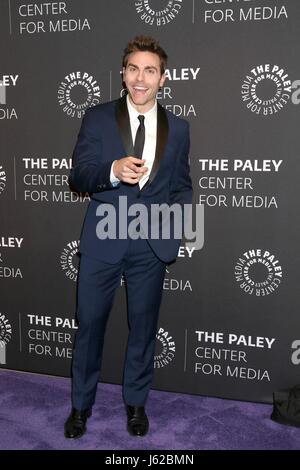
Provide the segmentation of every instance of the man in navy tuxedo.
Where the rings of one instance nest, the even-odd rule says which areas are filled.
[[[117,230],[124,211],[124,198],[128,207],[138,203],[150,211],[152,206],[162,204],[183,206],[192,202],[192,187],[189,172],[189,124],[166,110],[156,101],[157,92],[165,82],[166,53],[152,37],[138,36],[128,44],[124,51],[123,64],[123,78],[128,94],[117,100],[90,108],[85,114],[74,151],[73,166],[70,175],[70,185],[79,192],[90,192],[91,198],[81,236],[77,315],[79,324],[73,353],[72,376],[72,411],[64,426],[66,438],[80,438],[86,430],[87,419],[91,414],[98,382],[106,323],[112,306],[114,295],[123,273],[126,281],[129,332],[123,383],[123,395],[127,413],[127,427],[130,435],[141,436],[147,434],[149,423],[144,408],[152,381],[156,331],[166,265],[176,259],[181,240],[171,230],[168,238],[153,236],[142,226],[140,238],[121,235],[104,237],[99,234],[99,221],[103,220],[104,208],[111,207],[117,215]]]

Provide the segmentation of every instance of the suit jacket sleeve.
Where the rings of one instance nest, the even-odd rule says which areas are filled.
[[[72,188],[79,192],[87,192],[92,193],[114,188],[110,181],[111,161],[105,162],[101,161],[102,157],[102,150],[101,135],[99,131],[99,125],[92,108],[85,113],[79,133],[73,156],[73,167],[70,173],[69,182]]]
[[[170,190],[170,204],[178,203],[182,206],[184,204],[190,204],[192,201],[193,190],[192,189],[192,182],[190,176],[189,155],[190,143],[189,128],[189,124],[185,121],[186,126],[183,135],[179,153],[176,162],[171,181]]]

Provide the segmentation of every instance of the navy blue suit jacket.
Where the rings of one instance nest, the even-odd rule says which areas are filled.
[[[181,205],[191,203],[192,199],[192,187],[189,171],[189,127],[187,122],[177,117],[158,104],[157,119],[157,140],[155,158],[149,179],[141,190],[138,184],[132,185],[121,182],[115,187],[110,183],[110,169],[113,161],[128,156],[134,156],[130,124],[126,101],[126,96],[118,100],[98,105],[87,110],[83,119],[73,157],[73,167],[70,174],[70,182],[71,188],[79,192],[89,192],[91,197],[84,223],[80,243],[80,252],[93,258],[112,263],[118,262],[124,254],[128,245],[128,239],[108,239],[102,240],[97,237],[96,226],[100,219],[95,213],[100,203],[112,204],[118,215],[120,196],[127,196],[128,206],[135,203],[141,203],[150,208],[152,204],[159,204],[166,203],[170,205],[177,203]],[[148,241],[158,258],[167,263],[176,258],[180,244],[180,240],[171,237],[169,240],[148,238]]]

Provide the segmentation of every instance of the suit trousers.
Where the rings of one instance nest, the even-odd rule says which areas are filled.
[[[89,408],[94,404],[99,377],[106,325],[113,302],[116,290],[120,285],[122,273],[125,277],[127,297],[127,310],[129,331],[123,378],[123,397],[126,404],[133,406],[144,406],[147,399],[153,376],[156,333],[159,310],[161,302],[166,264],[158,259],[145,239],[130,240],[124,256],[119,262],[112,264],[90,258],[83,254],[81,255],[78,280],[77,317],[79,325],[74,344],[72,370],[72,403],[75,408],[81,410]]]

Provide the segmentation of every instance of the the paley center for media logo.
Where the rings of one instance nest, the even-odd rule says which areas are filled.
[[[137,1],[134,1],[135,10],[141,20],[148,25],[157,27],[164,26],[175,20],[180,13],[182,9],[184,4],[184,0],[141,0]]]
[[[235,265],[234,275],[239,287],[246,293],[250,295],[254,295],[258,297],[262,297],[274,293],[281,284],[283,276],[283,271],[279,261],[274,254],[267,250],[259,249],[250,249],[241,255]]]
[[[267,116],[273,115],[279,112],[286,106],[290,99],[292,90],[292,83],[286,70],[278,64],[262,64],[252,68],[247,74],[243,81],[241,91],[241,97],[247,108],[253,113],[258,115]]]
[[[11,339],[12,335],[12,329],[11,325],[5,315],[0,312],[0,364],[6,364],[6,346]]]
[[[171,335],[168,331],[161,327],[157,330],[156,338],[158,347],[156,353],[154,357],[154,368],[158,369],[164,367],[168,365],[172,362],[175,357],[176,349],[175,341]]]
[[[82,118],[87,108],[97,105],[100,101],[100,87],[96,79],[90,74],[87,72],[77,71],[66,75],[59,85],[57,94],[58,102],[62,109],[69,117]]]
[[[80,242],[77,240],[73,240],[68,243],[63,249],[60,255],[60,265],[62,270],[67,278],[75,282],[77,281],[78,269],[79,260],[78,251]]]

